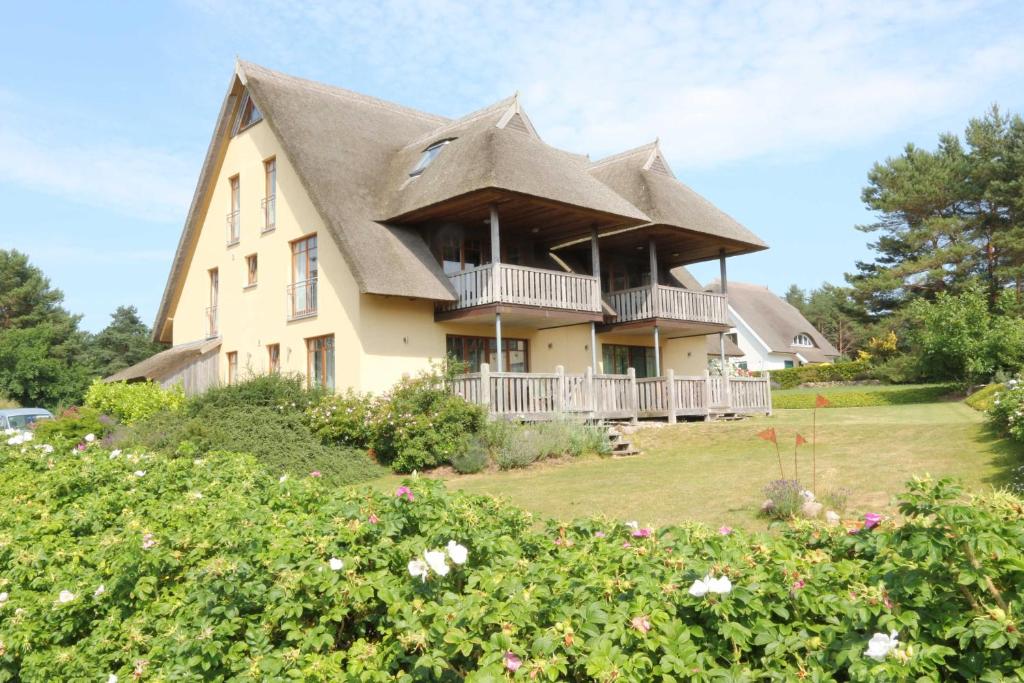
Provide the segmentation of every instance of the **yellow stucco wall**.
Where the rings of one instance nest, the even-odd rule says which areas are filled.
[[[382,392],[404,375],[416,373],[444,357],[446,334],[494,336],[494,324],[436,323],[433,302],[362,294],[334,240],[329,234],[268,124],[263,121],[231,139],[210,200],[209,208],[187,271],[179,301],[172,313],[174,345],[206,338],[206,309],[209,304],[209,269],[219,268],[219,329],[222,341],[220,370],[222,383],[227,378],[226,352],[238,352],[240,374],[261,374],[268,370],[267,344],[280,343],[282,371],[306,374],[306,338],[330,334],[335,336],[335,385],[340,392],[350,387],[365,391]],[[591,363],[589,323],[542,330],[505,326],[503,336],[529,340],[531,371],[551,372],[560,364],[570,373],[582,373]],[[318,312],[315,317],[288,322],[286,312],[286,287],[291,281],[291,241],[314,233],[318,234]],[[662,341],[662,368],[673,368],[677,374],[703,374],[706,361],[703,337]],[[263,216],[260,203],[264,195],[264,159],[277,158],[276,230],[262,234]],[[230,209],[229,177],[240,176],[240,242],[227,247],[226,216]],[[598,365],[601,372],[601,343],[652,346],[652,338],[601,333],[598,337]],[[246,255],[258,254],[258,284],[246,288]]]

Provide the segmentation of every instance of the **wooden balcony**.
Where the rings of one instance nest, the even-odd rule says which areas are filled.
[[[606,303],[618,313],[613,324],[632,323],[656,320],[683,323],[693,323],[703,326],[726,327],[730,325],[728,316],[727,295],[696,291],[662,285],[637,287],[605,294]]]
[[[665,418],[674,423],[679,417],[706,417],[725,414],[771,414],[771,390],[769,377],[676,376],[670,369],[661,377],[636,378],[632,370],[626,375],[595,374],[588,368],[584,374],[568,374],[559,369],[552,373],[529,373],[491,372],[487,364],[483,364],[480,372],[463,375],[453,379],[451,390],[469,402],[485,406],[492,418],[538,421],[572,417],[590,420],[616,419]]]
[[[448,276],[457,296],[456,301],[438,305],[438,319],[470,318],[475,311],[492,315],[495,311],[531,319],[530,309],[543,313],[543,317],[559,321],[567,316],[567,323],[576,320],[571,316],[582,316],[581,320],[600,320],[602,308],[599,280],[590,276],[501,263],[480,266]]]

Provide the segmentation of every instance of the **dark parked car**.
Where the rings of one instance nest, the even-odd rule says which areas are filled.
[[[15,409],[0,409],[0,430],[7,429],[26,429],[32,424],[41,420],[52,419],[53,415],[48,410],[41,408],[17,408]]]

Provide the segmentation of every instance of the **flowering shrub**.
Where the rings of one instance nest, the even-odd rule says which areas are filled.
[[[1016,441],[1024,442],[1024,384],[1019,383],[1015,380],[1010,380],[1005,386],[1004,390],[995,394],[992,400],[992,406],[988,412],[989,419],[1000,431]]]
[[[178,411],[185,403],[185,394],[180,385],[165,389],[155,382],[115,382],[105,383],[96,379],[86,393],[84,405],[116,418],[127,425],[149,417],[161,411]]]
[[[210,452],[193,459],[110,452],[94,441],[78,454],[48,452],[34,441],[0,448],[0,580],[0,681],[129,680],[499,680],[507,677],[548,680],[1007,680],[1024,676],[1019,625],[1024,585],[1024,503],[1006,494],[967,498],[949,482],[916,481],[902,497],[903,522],[858,526],[858,534],[801,521],[770,535],[712,531],[698,524],[658,529],[594,519],[537,527],[527,514],[491,498],[446,493],[440,483],[413,479],[397,491],[334,490],[318,478],[269,476],[251,456]]]
[[[350,389],[343,395],[328,395],[305,410],[306,417],[311,429],[323,442],[364,448],[370,447],[375,415],[375,403],[371,395],[358,393]]]
[[[771,481],[764,489],[765,500],[762,510],[765,515],[774,519],[788,520],[797,516],[807,499],[804,494],[804,489],[798,481],[785,479]]]
[[[108,416],[104,415],[94,408],[86,407],[71,407],[66,409],[52,420],[45,420],[37,423],[34,430],[40,441],[48,441],[56,445],[64,446],[76,444],[83,441],[88,434],[100,438],[112,432],[116,424],[114,420]]]
[[[443,375],[433,372],[401,380],[388,394],[382,397],[376,411],[372,445],[379,460],[397,472],[409,472],[448,463],[453,456],[467,449],[468,439],[483,428],[486,418],[483,408],[470,403],[448,391]]]

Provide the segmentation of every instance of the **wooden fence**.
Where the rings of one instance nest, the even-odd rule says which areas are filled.
[[[531,373],[491,372],[487,364],[482,364],[480,372],[461,375],[451,382],[453,392],[473,403],[486,406],[491,416],[504,419],[547,420],[562,416],[590,419],[631,419],[663,417],[674,423],[678,417],[705,416],[716,414],[771,414],[770,378],[699,376],[676,376],[673,370],[667,370],[665,377],[637,378],[631,367],[626,375],[594,374],[589,367],[584,374],[568,374],[559,366],[554,373]]]

